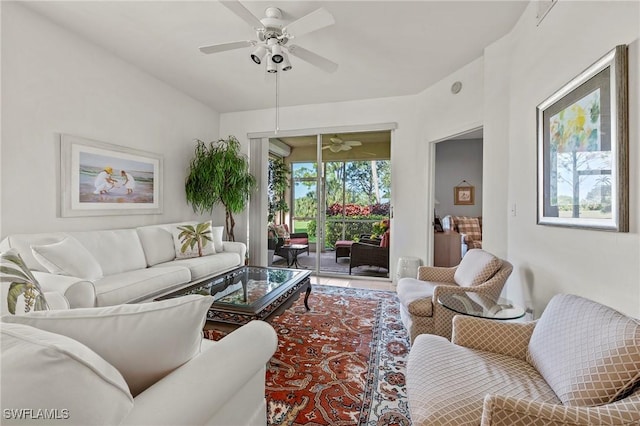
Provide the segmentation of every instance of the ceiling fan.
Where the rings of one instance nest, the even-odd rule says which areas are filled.
[[[248,47],[254,47],[250,58],[257,64],[261,64],[266,57],[267,72],[276,73],[279,65],[282,71],[289,71],[292,67],[286,52],[323,70],[331,73],[337,71],[338,65],[330,60],[300,46],[287,43],[292,39],[312,32],[334,24],[334,17],[324,8],[320,8],[292,22],[284,21],[281,9],[274,7],[268,7],[265,12],[265,17],[259,19],[237,0],[220,2],[228,9],[255,29],[258,40],[248,40],[205,46],[199,48],[202,53],[209,54]]]
[[[336,136],[329,139],[331,143],[323,147],[322,149],[328,149],[332,152],[336,153],[342,151],[346,151],[350,150],[355,146],[361,146],[363,142],[352,140],[344,140]]]

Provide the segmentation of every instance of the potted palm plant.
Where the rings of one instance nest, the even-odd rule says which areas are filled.
[[[269,159],[268,176],[268,221],[272,222],[277,219],[282,222],[283,218],[282,213],[285,213],[289,211],[289,207],[285,198],[285,192],[289,186],[289,168],[282,159]]]
[[[225,209],[225,228],[228,241],[235,241],[234,231],[235,221],[233,214],[245,210],[249,196],[256,186],[256,179],[249,171],[248,157],[240,152],[240,143],[233,135],[226,138],[208,144],[198,139],[195,149],[194,157],[191,161],[189,174],[186,179],[185,188],[187,201],[191,204],[195,212],[202,213],[211,212],[216,204],[222,204]]]

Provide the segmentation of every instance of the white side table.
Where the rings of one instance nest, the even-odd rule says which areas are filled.
[[[422,263],[421,259],[414,257],[399,257],[396,272],[396,282],[400,279],[406,277],[417,278],[418,268]]]

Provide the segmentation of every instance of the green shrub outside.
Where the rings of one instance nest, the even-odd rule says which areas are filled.
[[[331,248],[335,248],[335,242],[339,240],[356,240],[362,234],[371,234],[373,229],[373,224],[383,219],[388,219],[388,216],[380,215],[368,215],[366,216],[351,216],[343,222],[343,220],[338,218],[327,217],[325,243],[326,247]],[[316,238],[316,220],[310,220],[307,225],[307,230],[310,240]],[[345,234],[343,239],[342,233],[344,227]]]

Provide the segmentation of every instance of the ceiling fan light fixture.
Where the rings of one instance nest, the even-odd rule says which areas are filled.
[[[277,64],[271,60],[272,58],[272,56],[270,52],[267,53],[266,68],[268,73],[276,73],[277,71]]]
[[[282,55],[283,55],[282,70],[283,71],[288,71],[292,69],[292,66],[290,62],[287,54],[283,52]]]
[[[261,64],[262,60],[265,56],[267,52],[267,49],[262,45],[258,45],[251,54],[251,59],[257,64]]]
[[[284,58],[282,50],[282,47],[278,44],[276,44],[271,47],[271,55],[272,61],[278,64],[283,62]]]

